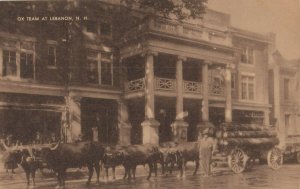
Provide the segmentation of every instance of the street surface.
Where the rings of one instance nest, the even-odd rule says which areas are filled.
[[[188,167],[185,177],[180,179],[176,176],[178,172],[175,172],[171,175],[163,176],[160,174],[156,177],[151,178],[150,181],[146,180],[146,175],[147,167],[142,166],[138,167],[136,180],[132,180],[131,182],[122,180],[123,168],[118,169],[117,174],[117,180],[112,181],[111,176],[106,183],[103,170],[100,177],[101,181],[100,186],[96,185],[96,178],[94,174],[91,185],[88,187],[85,184],[87,176],[86,169],[78,170],[74,169],[69,171],[65,189],[79,189],[86,188],[95,189],[93,188],[114,189],[152,189],[156,188],[169,189],[192,189],[196,188],[209,189],[236,189],[234,188],[243,189],[300,189],[300,165],[296,164],[283,165],[281,169],[275,171],[269,168],[265,165],[257,165],[253,167],[252,171],[246,172],[239,174],[235,174],[226,168],[220,169],[214,171],[214,176],[208,177],[204,177],[199,174],[195,176],[192,176],[193,167]],[[19,167],[13,176],[9,175],[3,170],[1,168],[0,177],[0,189],[18,189],[27,188],[25,178],[25,174]],[[56,180],[53,174],[48,171],[43,175],[37,170],[36,189],[52,189],[56,187]]]

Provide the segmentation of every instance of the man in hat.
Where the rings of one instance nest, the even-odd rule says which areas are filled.
[[[211,172],[210,166],[213,152],[215,150],[216,144],[216,143],[210,130],[212,130],[209,128],[207,128],[203,130],[201,138],[199,140],[199,149],[200,165],[200,169],[204,174],[204,176],[209,176]]]

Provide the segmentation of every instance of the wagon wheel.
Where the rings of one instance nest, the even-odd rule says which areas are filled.
[[[275,170],[280,168],[283,163],[283,156],[281,150],[275,147],[271,149],[268,153],[267,158],[268,166]]]
[[[297,163],[300,163],[300,152],[297,152],[296,155],[296,159]]]
[[[238,173],[240,173],[244,171],[245,170],[248,157],[245,153],[244,151],[239,148],[234,148],[236,149],[233,149],[228,157],[228,162],[229,168],[231,168],[233,172]]]

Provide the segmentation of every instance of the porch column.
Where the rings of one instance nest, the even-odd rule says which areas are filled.
[[[183,110],[183,65],[182,65],[184,60],[185,62],[186,58],[184,57],[178,57],[176,64],[176,81],[177,89],[176,108],[176,115],[175,122],[171,125],[173,133],[173,139],[178,142],[181,141],[187,141],[187,131],[188,123],[185,122],[184,119],[187,115]]]
[[[227,123],[231,123],[232,121],[232,99],[231,79],[231,65],[227,65],[225,71],[225,88],[226,94],[225,92],[226,97],[225,108],[225,122]]]
[[[198,131],[202,132],[200,131],[204,130],[204,128],[212,126],[211,125],[211,123],[209,121],[209,104],[208,106],[209,98],[209,91],[208,74],[208,65],[213,63],[210,61],[204,60],[204,63],[202,67],[202,74],[201,72],[202,78],[202,97],[201,116],[202,120],[198,125]]]
[[[208,100],[209,94],[208,77],[208,64],[211,62],[205,61],[204,65],[202,67],[202,90],[203,88],[202,92],[203,96],[202,103],[202,111],[201,109],[202,115],[202,121],[205,122],[209,122],[209,113]]]
[[[159,140],[158,132],[158,128],[160,124],[156,119],[155,121],[154,94],[154,53],[147,53],[145,59],[145,121],[142,122],[143,132],[143,144],[147,143],[158,144]]]
[[[66,104],[66,108],[64,114],[63,112],[62,120],[64,124],[62,124],[63,128],[63,133],[65,142],[69,143],[70,142],[74,142],[74,141],[79,139],[82,133],[81,128],[81,101],[80,103],[81,97],[77,96],[68,96],[66,97],[65,98]]]
[[[126,102],[124,100],[120,100],[119,102],[118,100],[118,120],[119,136],[118,143],[122,145],[127,145],[131,144],[131,125],[128,119],[128,110]]]
[[[280,67],[275,61],[273,69],[273,77],[274,81],[273,85],[274,103],[274,118],[276,119],[275,126],[277,128],[275,128],[279,138],[280,142],[279,146],[281,146],[281,147],[286,145],[286,130],[284,121],[281,116],[281,96],[280,96],[282,93],[280,89],[280,79],[281,81],[280,72]]]

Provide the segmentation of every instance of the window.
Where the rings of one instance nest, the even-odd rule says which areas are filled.
[[[17,76],[17,72],[16,55],[16,51],[4,50],[3,51],[3,76]]]
[[[233,91],[236,87],[236,74],[235,73],[231,73],[231,87]]]
[[[98,31],[98,26],[96,21],[87,21],[86,24],[86,28],[87,32],[98,33],[98,32],[97,29]]]
[[[89,60],[88,63],[87,78],[88,76],[88,83],[98,84],[99,81],[98,76],[98,64],[96,60]]]
[[[109,23],[101,22],[100,27],[100,34],[106,36],[110,36],[111,34],[111,25]]]
[[[283,85],[284,89],[284,100],[289,100],[290,97],[289,96],[290,91],[289,90],[290,80],[288,79],[284,79],[284,84],[283,82],[284,87]]]
[[[33,54],[29,53],[21,53],[20,58],[20,77],[22,78],[33,79],[34,75],[34,71],[33,68],[34,70],[33,61]]]
[[[99,52],[95,50],[88,50],[87,54],[88,58],[87,73],[87,79],[88,83],[94,84],[109,85],[113,85],[113,73],[112,58],[112,54],[109,52]]]
[[[112,83],[112,66],[111,57],[111,53],[101,53],[101,84],[106,85],[111,85]]]
[[[254,98],[254,77],[252,76],[242,76],[241,81],[241,96],[242,100],[254,100],[255,96]]]
[[[254,64],[254,49],[249,47],[243,47],[242,50],[241,59],[241,63],[250,64]]]
[[[52,67],[56,67],[56,47],[52,45],[50,46],[48,46],[48,66]]]
[[[35,43],[31,40],[35,40],[33,38],[31,39],[27,38],[17,40],[15,39],[1,38],[0,50],[2,53],[2,57],[0,57],[3,61],[0,61],[0,66],[2,69],[0,72],[2,77],[7,78],[14,79],[12,80],[27,79],[34,79],[35,63]]]
[[[96,34],[98,34],[104,36],[111,36],[111,24],[108,22],[100,22],[100,23],[96,21],[87,21],[86,24],[86,31],[89,32]]]
[[[290,125],[290,116],[291,118],[290,114],[285,114],[285,126],[286,130],[289,135],[293,133],[291,128]]]

